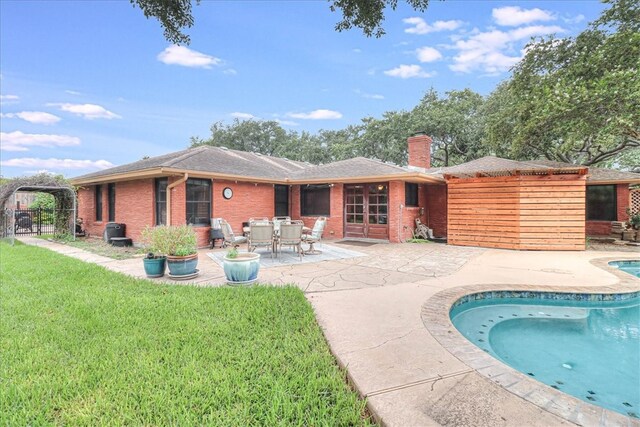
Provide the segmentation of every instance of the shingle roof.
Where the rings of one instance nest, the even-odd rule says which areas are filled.
[[[84,180],[117,174],[127,173],[165,167],[184,170],[199,171],[215,174],[235,175],[258,178],[284,179],[292,172],[307,168],[309,164],[276,157],[241,151],[209,146],[202,146],[150,158],[84,175],[74,178],[74,180]]]
[[[434,170],[430,173],[438,173],[458,177],[465,177],[474,176],[480,174],[487,176],[496,176],[509,175],[514,172],[539,173],[549,172],[564,173],[574,173],[578,171],[588,169],[584,166],[556,162],[552,165],[539,161],[518,161],[500,158],[493,156],[486,156],[475,160],[455,166],[442,168],[438,170]]]
[[[289,178],[293,180],[335,179],[348,177],[350,178],[379,176],[384,176],[401,174],[410,172],[409,169],[379,161],[362,157],[354,158],[311,167],[291,173]]]

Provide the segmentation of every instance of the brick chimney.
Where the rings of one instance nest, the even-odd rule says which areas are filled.
[[[430,152],[432,140],[425,132],[417,132],[408,138],[407,142],[408,144],[408,164],[410,168],[430,168]]]

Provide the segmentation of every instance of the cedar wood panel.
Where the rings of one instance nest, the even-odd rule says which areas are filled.
[[[585,202],[586,178],[582,175],[525,175],[521,176],[464,178],[448,178],[448,242],[454,245],[533,250],[585,250]]]

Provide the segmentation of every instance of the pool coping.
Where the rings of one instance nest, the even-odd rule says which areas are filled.
[[[425,302],[422,307],[421,316],[424,325],[429,333],[448,351],[459,360],[485,378],[500,386],[509,392],[565,420],[580,425],[617,425],[640,426],[640,420],[584,401],[546,385],[507,365],[482,350],[462,335],[451,322],[449,314],[454,304],[466,295],[486,292],[515,291],[590,294],[626,294],[640,291],[640,279],[607,264],[612,261],[638,260],[638,256],[629,257],[619,256],[592,259],[590,263],[616,276],[620,280],[615,285],[593,287],[569,286],[565,287],[534,285],[494,285],[486,284],[462,286],[440,291]]]

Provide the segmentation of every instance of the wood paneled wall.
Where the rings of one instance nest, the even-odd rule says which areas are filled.
[[[540,250],[585,250],[585,199],[586,177],[581,175],[527,175],[503,177],[457,178],[448,178],[448,244],[513,249]]]

